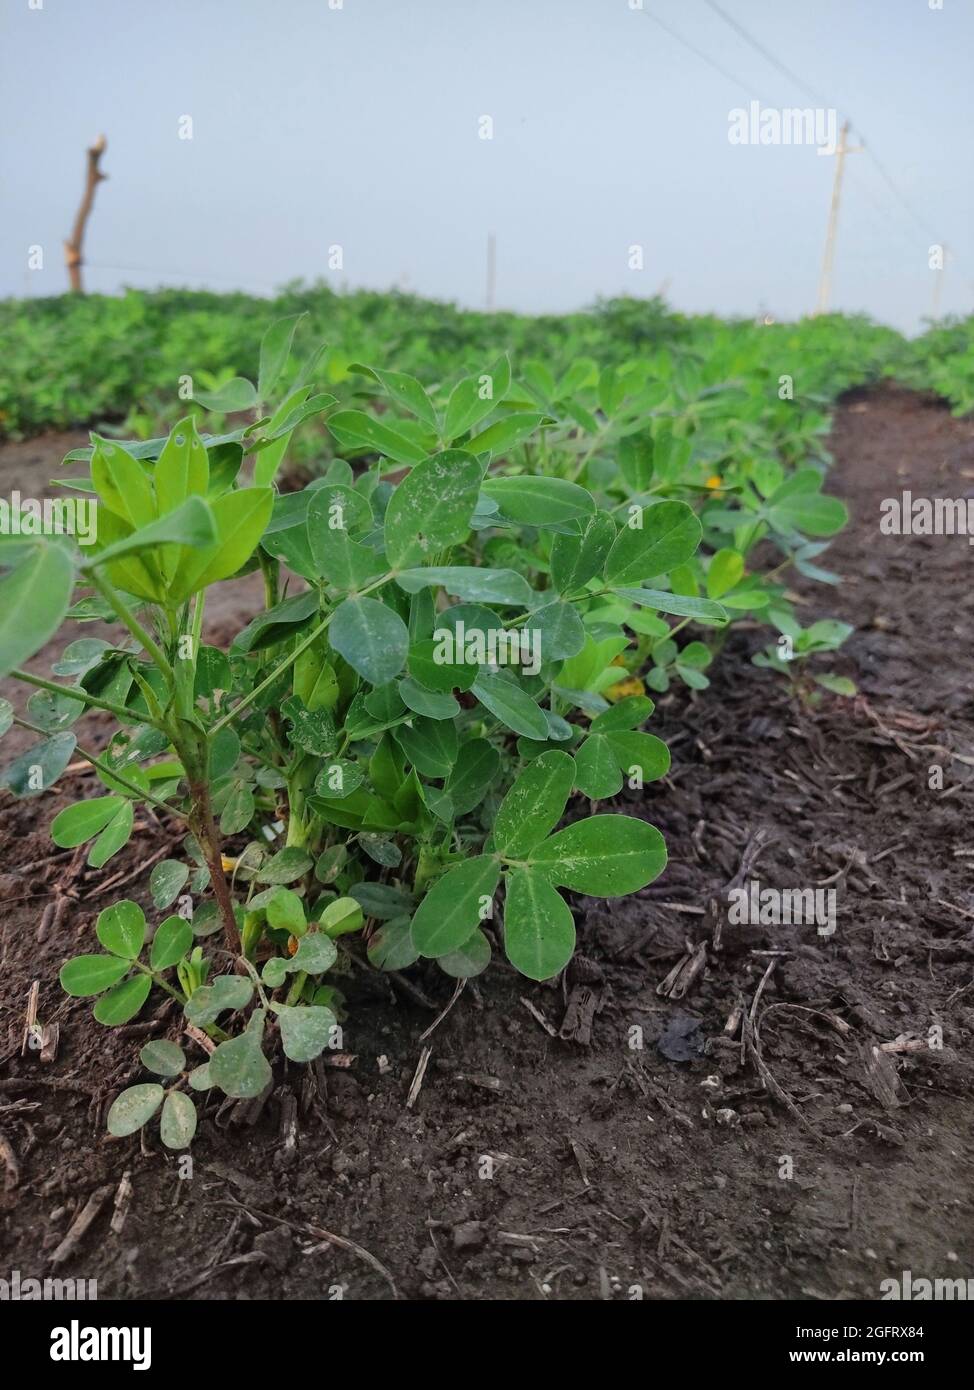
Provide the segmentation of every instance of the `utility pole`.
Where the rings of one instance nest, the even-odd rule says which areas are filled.
[[[487,238],[486,271],[486,294],[485,299],[487,312],[493,312],[495,305],[496,279],[496,235],[490,231]]]
[[[815,312],[816,316],[827,312],[830,300],[836,230],[841,196],[845,158],[847,154],[858,152],[863,146],[851,147],[846,144],[851,124],[848,120],[843,123],[840,133],[839,143],[835,152],[836,161],[826,241]]]

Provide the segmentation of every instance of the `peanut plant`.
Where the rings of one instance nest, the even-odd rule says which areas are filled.
[[[257,384],[235,377],[206,394],[166,437],[127,446],[100,436],[68,460],[88,467],[66,485],[96,506],[96,534],[83,546],[70,533],[0,537],[0,671],[34,688],[24,717],[0,704],[0,732],[14,722],[39,738],[6,772],[5,783],[21,796],[47,791],[74,756],[88,761],[103,790],[56,815],[50,834],[61,848],[88,846],[87,863],[99,869],[127,845],[141,807],[180,832],[180,852],[153,867],[148,891],[163,920],[151,931],[140,906],[126,899],[104,909],[95,926],[102,952],[69,959],[60,975],[67,994],[94,999],[94,1019],[110,1027],[132,1021],[156,990],[173,998],[208,1059],[192,1069],[175,1042],[147,1043],[140,1058],[157,1080],[125,1090],[108,1115],[113,1134],[132,1134],[161,1110],[160,1137],[172,1149],[190,1143],[198,1121],[192,1091],[253,1098],[269,1086],[277,1046],[291,1062],[309,1062],[340,1041],[350,969],[401,970],[426,957],[457,981],[482,973],[498,944],[521,974],[542,981],[563,970],[575,950],[575,924],[562,890],[609,899],[651,884],[667,863],[662,834],[641,818],[598,813],[561,825],[574,792],[594,803],[666,775],[668,748],[642,727],[673,677],[698,690],[732,613],[790,612],[778,570],[810,562],[844,518],[841,504],[821,495],[821,469],[792,471],[734,448],[693,459],[697,415],[638,369],[595,373],[583,362],[558,384],[534,363],[516,385],[505,356],[440,399],[409,375],[356,364],[354,372],[381,413],[312,389],[317,352],[288,379],[295,318],[274,323],[263,338]],[[264,606],[224,648],[203,641],[206,597],[214,585],[254,571],[262,578]],[[295,430],[319,415],[341,455],[300,492],[276,486]],[[109,622],[114,637],[71,640],[46,679],[23,666],[65,623]],[[79,749],[71,726],[90,709],[112,715],[115,731],[102,755]],[[746,556],[766,537],[785,555],[771,575],[747,574]],[[200,434],[202,410],[254,420],[219,434]],[[692,622],[702,635],[679,647],[675,637]]]

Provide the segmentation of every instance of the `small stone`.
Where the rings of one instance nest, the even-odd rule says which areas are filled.
[[[457,1251],[470,1251],[482,1249],[486,1241],[486,1233],[483,1223],[472,1221],[459,1224],[453,1229],[453,1248]]]

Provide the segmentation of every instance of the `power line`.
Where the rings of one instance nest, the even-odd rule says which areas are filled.
[[[820,105],[826,106],[830,104],[806,82],[789,68],[732,16],[725,11],[715,0],[705,0],[706,4],[751,47],[780,72]],[[863,130],[852,118],[851,113],[846,112],[864,146],[866,155],[871,159],[890,191],[924,236],[929,238],[930,230],[924,226],[923,220],[909,199],[898,186],[886,166],[875,152]]]
[[[731,73],[684,37],[648,10],[642,8],[639,12],[649,19],[698,58],[738,88],[749,90],[752,84],[746,83]]]
[[[819,105],[827,106],[829,103],[823,100],[821,96],[758,41],[741,24],[718,5],[715,0],[706,0],[707,5],[752,47],[783,75],[807,94]]]

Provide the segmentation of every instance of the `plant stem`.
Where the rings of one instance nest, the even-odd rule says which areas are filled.
[[[124,787],[141,800],[150,802],[167,812],[184,819],[189,819],[185,812],[165,802],[139,787],[114,770],[97,757],[91,754],[76,744],[74,751],[82,758],[108,778]],[[50,736],[49,732],[29,722],[15,716],[12,723],[45,738]]]
[[[192,780],[190,791],[193,808],[189,818],[191,827],[196,836],[205,859],[223,922],[225,946],[234,957],[241,955],[241,942],[234,912],[232,899],[223,868],[221,840],[213,816],[208,782],[204,773],[203,777]]]
[[[97,568],[93,567],[84,571],[86,575],[110,605],[121,622],[143,647],[165,676],[171,688],[174,683],[174,673],[168,660],[160,647],[138,620],[112,586],[102,577]]]
[[[232,721],[261,694],[275,683],[278,679],[297,659],[328,627],[337,610],[332,610],[290,654],[261,682],[232,709],[212,726],[210,733],[211,737]],[[359,591],[357,597],[364,596],[385,584],[394,577],[392,572],[388,572]]]
[[[112,713],[121,720],[133,723],[148,723],[165,732],[151,717],[146,718],[137,712],[88,694],[79,687],[69,687],[60,685],[17,668],[10,673],[11,677],[41,689],[73,699],[85,705]]]

